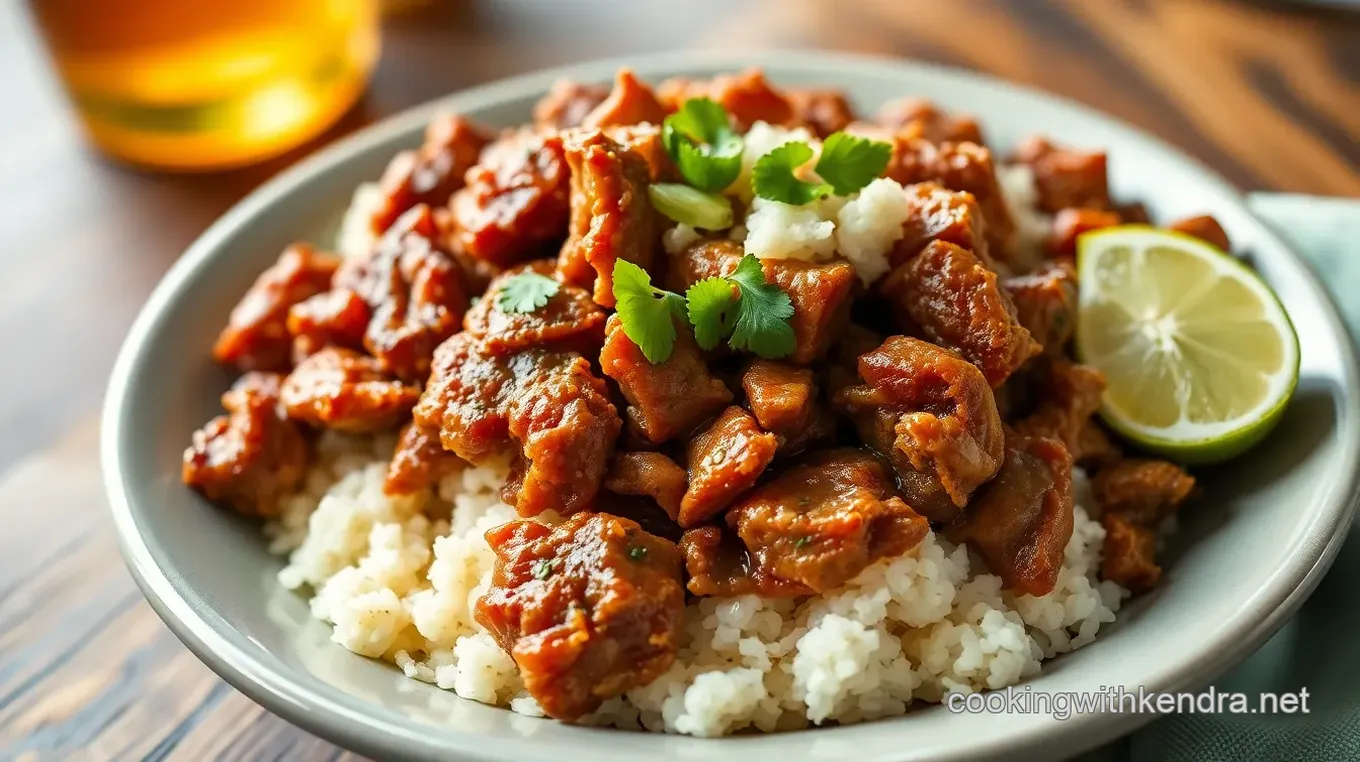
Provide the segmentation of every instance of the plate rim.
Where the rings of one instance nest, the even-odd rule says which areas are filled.
[[[978,72],[903,58],[840,52],[767,49],[754,51],[673,51],[597,59],[528,72],[457,91],[403,110],[317,151],[258,187],[211,224],[168,269],[136,317],[114,363],[101,417],[100,460],[119,546],[132,577],[154,610],[186,647],[227,682],[275,714],[339,745],[371,754],[431,758],[455,752],[470,759],[491,760],[542,753],[541,744],[488,739],[450,728],[436,737],[414,733],[423,723],[402,716],[390,721],[362,711],[362,705],[394,711],[331,687],[319,691],[258,660],[246,639],[235,632],[191,589],[181,591],[139,532],[132,500],[123,478],[122,433],[128,419],[128,384],[141,354],[169,302],[213,256],[213,252],[239,228],[308,179],[330,171],[366,149],[423,126],[432,115],[457,103],[470,108],[544,91],[559,78],[591,79],[590,73],[629,65],[644,75],[699,66],[795,66],[845,72],[870,66],[904,75],[936,73],[1077,112],[1123,128],[1169,152],[1236,199],[1243,212],[1254,217],[1241,190],[1194,157],[1149,132],[1110,115],[1061,96]],[[1149,690],[1186,690],[1210,682],[1253,651],[1297,611],[1337,556],[1360,497],[1360,468],[1353,467],[1304,534],[1311,539],[1327,538],[1312,563],[1276,567],[1267,586],[1244,602],[1264,613],[1248,631],[1220,635],[1208,659],[1150,673]],[[937,760],[1009,755],[1052,748],[1064,739],[1063,753],[1078,753],[1151,721],[1156,714],[1077,714],[1062,722],[1044,715],[1026,715],[1027,722],[1009,724],[1006,732],[931,753]],[[1360,462],[1360,383],[1355,348],[1343,339],[1339,363],[1344,389],[1352,403],[1342,409],[1337,422],[1347,462]],[[1348,334],[1335,306],[1310,267],[1264,222],[1264,234],[1285,254],[1315,298],[1332,333],[1344,339]],[[794,737],[781,733],[726,739],[733,746]],[[883,727],[898,717],[873,722]]]

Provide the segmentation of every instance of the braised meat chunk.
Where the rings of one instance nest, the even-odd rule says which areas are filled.
[[[625,67],[618,70],[613,87],[608,96],[585,116],[581,123],[584,127],[595,128],[632,125],[644,123],[660,125],[668,112],[657,99],[651,88],[639,80],[631,69]]]
[[[757,358],[748,363],[739,380],[746,397],[746,406],[753,414],[762,429],[778,436],[780,456],[796,453],[815,441],[830,436],[834,431],[835,424],[830,412],[819,398],[815,375],[812,370],[776,361]]]
[[[628,403],[626,411],[629,429],[635,436],[653,444],[659,444],[690,432],[725,408],[732,401],[732,394],[722,382],[712,375],[688,326],[676,326],[677,337],[670,356],[663,362],[654,364],[647,360],[640,349],[624,332],[621,321],[617,315],[609,318],[604,347],[600,355],[600,365],[604,374],[615,380]]]
[[[1031,273],[1005,278],[1001,284],[1015,306],[1017,320],[1042,347],[1044,352],[1051,356],[1061,355],[1076,328],[1077,288],[1074,269],[1070,263],[1053,262]]]
[[[361,350],[372,317],[370,307],[359,294],[347,288],[336,288],[312,297],[295,305],[289,310],[286,323],[288,331],[293,337],[292,359],[295,364],[326,347],[333,346]]]
[[[500,305],[503,292],[520,274],[531,273],[552,278],[555,266],[552,260],[540,260],[507,271],[492,281],[480,300],[467,313],[464,319],[464,329],[479,339],[486,350],[494,354],[505,354],[540,346],[569,349],[592,356],[602,345],[606,315],[585,289],[563,284],[542,306],[527,312],[506,310]]]
[[[503,136],[484,150],[478,163],[466,174],[466,186],[454,195],[451,203],[455,241],[471,256],[503,268],[547,254],[549,246],[565,238],[570,209],[570,175],[561,137],[556,134],[524,129]]]
[[[589,362],[576,353],[533,348],[509,355],[490,354],[473,335],[464,331],[445,342],[437,351],[429,382],[413,414],[417,425],[438,432],[444,448],[473,463],[481,465],[507,453],[513,456],[510,476],[501,494],[523,516],[533,516],[550,509],[564,515],[587,507],[598,492],[622,424],[609,397],[604,381],[593,374]]]
[[[691,592],[722,589],[726,595],[741,591],[775,596],[826,592],[844,584],[877,560],[899,556],[915,547],[929,531],[929,524],[896,495],[890,470],[871,455],[852,448],[813,453],[735,503],[726,514],[726,525],[738,536],[748,556],[742,565],[728,568],[741,574],[704,579],[700,569],[712,573],[724,567],[716,554],[691,569]],[[691,541],[688,548],[704,545]]]
[[[409,413],[419,399],[420,391],[418,386],[397,380],[384,373],[374,358],[346,349],[328,348],[308,357],[289,374],[281,389],[280,400],[290,418],[317,427],[349,432],[373,432],[396,427]]]
[[[923,139],[933,143],[951,142],[956,143],[969,142],[980,146],[985,144],[977,120],[967,117],[954,117],[941,110],[928,100],[911,97],[886,102],[879,110],[876,121],[904,138]]]
[[[1015,593],[1042,596],[1054,590],[1074,524],[1074,506],[1071,482],[1072,460],[1065,447],[1056,440],[1018,436],[1007,437],[1005,461],[997,475],[974,499],[948,530],[950,539],[957,542],[966,541],[986,560],[989,570],[1002,578],[1004,585]]]
[[[466,462],[453,453],[444,449],[440,442],[438,432],[425,429],[411,422],[402,429],[392,458],[389,463],[384,482],[384,492],[391,495],[410,494],[437,485],[443,478],[456,473],[466,466]]]
[[[1150,459],[1126,459],[1103,468],[1096,474],[1092,485],[1096,502],[1104,514],[1118,513],[1135,522],[1153,527],[1176,511],[1193,493],[1196,481],[1180,467],[1170,462]]]
[[[583,84],[568,80],[558,80],[544,96],[534,105],[533,116],[535,125],[542,129],[565,129],[580,126],[587,115],[608,97],[610,93],[609,87],[603,85]]]
[[[660,247],[661,223],[648,198],[647,189],[652,173],[648,161],[641,155],[629,150],[599,131],[574,136],[567,142],[566,157],[571,170],[571,202],[570,237],[563,246],[559,262],[559,274],[565,282],[587,288],[594,286],[594,300],[603,306],[614,307],[612,276],[615,262],[621,258],[649,270]]]
[[[773,460],[778,446],[777,437],[759,429],[751,415],[741,408],[733,406],[726,409],[718,418],[692,439],[687,448],[688,487],[681,502],[679,522],[682,527],[693,527],[716,515],[738,496],[752,486]]]
[[[1091,445],[1094,441],[1088,433],[1084,443],[1083,435],[1099,407],[1106,384],[1104,374],[1093,367],[1077,364],[1064,359],[1055,359],[1045,363],[1038,373],[1037,384],[1039,402],[1032,413],[1014,424],[1018,432],[1030,436],[1051,438],[1063,443],[1077,463],[1083,463],[1087,456],[1083,449],[1083,444]]]
[[[1102,559],[1101,576],[1135,593],[1145,592],[1155,586],[1161,577],[1161,568],[1156,562],[1156,530],[1137,523],[1119,513],[1110,513],[1103,516],[1101,520],[1106,533],[1102,548]]]
[[[952,349],[978,366],[992,387],[998,386],[1041,348],[1018,320],[1015,307],[1007,293],[1001,289],[995,272],[988,268],[970,251],[943,241],[933,241],[919,254],[890,273],[881,286],[882,293],[891,299],[902,323],[942,346]]]
[[[1067,208],[1106,210],[1111,208],[1107,174],[1107,160],[1105,152],[1085,151],[1057,147],[1040,136],[1028,140],[1016,150],[1014,160],[1030,167],[1033,172],[1038,204],[1043,211],[1052,214]]]
[[[684,592],[680,552],[674,543],[647,533],[634,522],[609,515],[582,512],[555,528],[528,521],[515,521],[489,531],[485,538],[497,556],[490,589],[476,602],[475,618],[516,661],[526,688],[548,716],[571,721],[596,709],[603,701],[653,681],[673,663],[683,625]]]
[[[1226,252],[1231,250],[1229,238],[1219,222],[1214,217],[1207,215],[1179,219],[1168,226],[1170,230],[1187,234],[1200,239]]]
[[[977,368],[953,352],[918,339],[894,335],[857,360],[860,383],[836,389],[831,400],[837,409],[852,419],[863,441],[887,457],[897,474],[906,503],[934,521],[952,521],[977,488],[989,481],[1001,466],[1004,453],[1003,429],[991,389]]]
[[[990,255],[1005,262],[1012,251],[1015,226],[1002,194],[990,150],[971,142],[945,142],[937,144],[925,139],[898,136],[893,139],[893,153],[885,175],[905,185],[931,181],[950,190],[968,192],[976,199],[985,221],[984,231]]]
[[[231,312],[228,324],[217,338],[212,354],[218,362],[244,370],[286,370],[290,365],[292,338],[288,331],[287,321],[290,309],[295,305],[328,289],[340,263],[339,256],[318,251],[305,244],[292,244],[282,253],[276,263],[262,273]]]
[[[855,121],[855,116],[846,95],[841,90],[827,89],[795,89],[787,92],[787,98],[792,106],[794,114],[793,120],[811,128],[815,134],[822,138],[843,130]]]
[[[897,267],[915,257],[930,243],[937,240],[951,243],[973,252],[978,259],[992,269],[998,269],[991,262],[983,229],[983,217],[976,200],[970,193],[949,190],[933,182],[923,182],[908,186],[905,190],[908,203],[909,216],[903,227],[903,234],[890,253],[890,265]]]
[[[1075,207],[1060,209],[1052,218],[1050,234],[1045,242],[1045,247],[1050,255],[1068,260],[1073,259],[1076,255],[1078,237],[1086,233],[1119,225],[1123,222],[1120,214],[1113,211]]]
[[[209,500],[222,502],[241,514],[249,516],[271,516],[279,511],[279,498],[301,487],[310,458],[307,440],[297,426],[284,416],[279,403],[280,374],[251,372],[241,377],[221,399],[227,414],[214,418],[192,435],[191,445],[184,451],[181,475],[184,483],[198,490]]]
[[[710,98],[725,108],[737,132],[746,132],[757,120],[773,125],[789,126],[796,123],[794,106],[790,99],[771,85],[759,68],[751,68],[734,75],[723,74],[706,81],[672,79],[664,81],[657,87],[657,96],[670,112],[678,110],[686,100],[694,98]]]
[[[465,172],[476,163],[482,150],[492,139],[488,133],[464,117],[452,114],[444,114],[435,117],[427,127],[424,142],[418,149],[399,152],[390,162],[380,181],[381,201],[373,213],[371,224],[374,232],[381,234],[404,213],[418,204],[441,207],[447,204],[451,195],[464,185]]]
[[[687,488],[688,476],[684,468],[662,453],[642,451],[620,453],[616,456],[604,481],[604,488],[616,494],[651,497],[666,513],[673,522],[678,519],[682,498]]]
[[[422,382],[429,371],[431,357],[436,346],[457,330],[470,301],[461,266],[439,243],[439,233],[430,207],[418,204],[390,227],[367,258],[346,261],[335,275],[335,287],[357,293],[369,307],[371,318],[364,336],[364,346],[378,361],[382,370],[406,381]]]

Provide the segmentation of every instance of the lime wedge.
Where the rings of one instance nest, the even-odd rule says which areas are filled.
[[[1299,344],[1289,318],[1270,288],[1249,268],[1230,255],[1197,238],[1140,224],[1101,229],[1078,239],[1079,312],[1075,348],[1080,361],[1103,370],[1108,380],[1101,411],[1103,419],[1132,442],[1186,464],[1211,463],[1233,457],[1260,441],[1279,420],[1298,380]]]

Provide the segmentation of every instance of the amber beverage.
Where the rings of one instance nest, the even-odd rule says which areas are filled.
[[[352,105],[362,91],[379,52],[378,0],[231,0],[222,3],[197,0],[29,0],[60,76],[91,140],[110,155],[139,164],[168,169],[205,170],[248,164],[282,152],[323,131]]]

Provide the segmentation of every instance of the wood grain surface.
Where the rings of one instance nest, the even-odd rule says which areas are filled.
[[[142,600],[119,560],[98,481],[95,417],[121,337],[157,280],[198,233],[253,187],[319,145],[400,109],[469,85],[541,67],[604,56],[683,48],[818,47],[910,57],[966,67],[1045,89],[1097,107],[1178,145],[1245,188],[1360,197],[1360,16],[1298,4],[1215,0],[688,0],[677,2],[590,0],[452,0],[440,3],[401,2],[406,10],[385,20],[383,58],[366,98],[323,138],[279,159],[243,171],[199,176],[149,174],[109,163],[85,149],[22,5],[0,3],[0,724],[0,759],[325,759],[348,755],[272,716],[217,679],[176,641]]]

